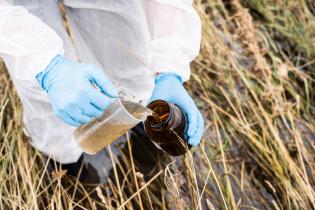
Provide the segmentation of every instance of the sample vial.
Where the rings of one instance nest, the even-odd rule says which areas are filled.
[[[172,156],[178,156],[183,154],[187,152],[191,147],[187,142],[185,137],[186,119],[185,115],[178,106],[172,103],[161,100],[156,100],[151,102],[147,107],[153,111],[153,115],[148,117],[144,123],[145,130],[148,136],[158,147],[162,149],[168,153]]]
[[[117,99],[104,111],[101,117],[93,120],[88,123],[77,128],[74,134],[76,140],[83,151],[89,154],[95,154],[111,143],[116,140],[130,129],[146,119],[147,119],[147,116],[152,114],[151,110],[137,103],[129,101],[124,101]]]

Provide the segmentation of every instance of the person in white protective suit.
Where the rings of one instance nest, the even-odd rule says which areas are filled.
[[[70,34],[67,32],[61,12],[59,0],[0,0],[0,56],[4,61],[23,105],[24,115],[25,132],[31,139],[32,145],[48,156],[63,164],[69,164],[76,163],[82,155],[82,151],[73,138],[73,133],[77,126],[88,122],[94,117],[98,117],[110,104],[117,97],[119,92],[132,93],[130,99],[137,102],[141,101],[144,105],[153,100],[160,99],[173,102],[185,111],[188,121],[187,135],[189,136],[188,142],[193,145],[198,145],[202,136],[204,124],[203,119],[195,104],[182,85],[190,76],[190,63],[200,51],[201,24],[198,16],[192,5],[192,0],[68,0],[61,1],[65,8]],[[97,86],[99,90],[92,87],[91,83]]]

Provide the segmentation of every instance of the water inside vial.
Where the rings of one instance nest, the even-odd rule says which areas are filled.
[[[153,111],[139,104],[128,101],[113,102],[113,104],[105,110],[101,118],[92,120],[91,122],[78,128],[75,132],[75,137],[83,151],[89,154],[94,154],[101,150],[127,132],[127,131],[135,126],[142,121],[145,121],[147,117],[153,115]]]

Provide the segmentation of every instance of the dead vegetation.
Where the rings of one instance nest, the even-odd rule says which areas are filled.
[[[65,177],[62,172],[58,172],[53,176],[49,176],[46,171],[47,163],[38,152],[31,148],[22,132],[22,110],[16,93],[2,64],[0,76],[0,147],[1,151],[0,164],[0,209],[94,209],[101,207],[108,209],[230,209],[315,209],[315,121],[315,3],[310,0],[231,0],[201,0],[195,4],[203,23],[203,37],[200,56],[194,61],[192,76],[187,86],[203,112],[206,122],[204,138],[200,146],[184,157],[178,159],[179,166],[164,167],[148,180],[144,180],[143,175],[134,167],[132,158],[124,158],[131,171],[127,172],[124,184],[130,188],[131,193],[127,194],[121,191],[120,183],[110,180],[110,186],[115,194],[109,195],[100,188],[86,189],[77,182],[66,185],[60,185]],[[76,199],[75,194],[81,194],[81,199]]]

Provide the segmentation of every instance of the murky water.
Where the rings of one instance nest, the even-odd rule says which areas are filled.
[[[117,139],[139,123],[145,121],[147,117],[153,114],[151,110],[139,104],[128,101],[121,101],[117,100],[108,108],[104,112],[100,119],[94,119],[89,123],[78,128],[75,132],[75,138],[79,144],[83,151],[89,154],[94,154],[101,150],[108,145]]]

